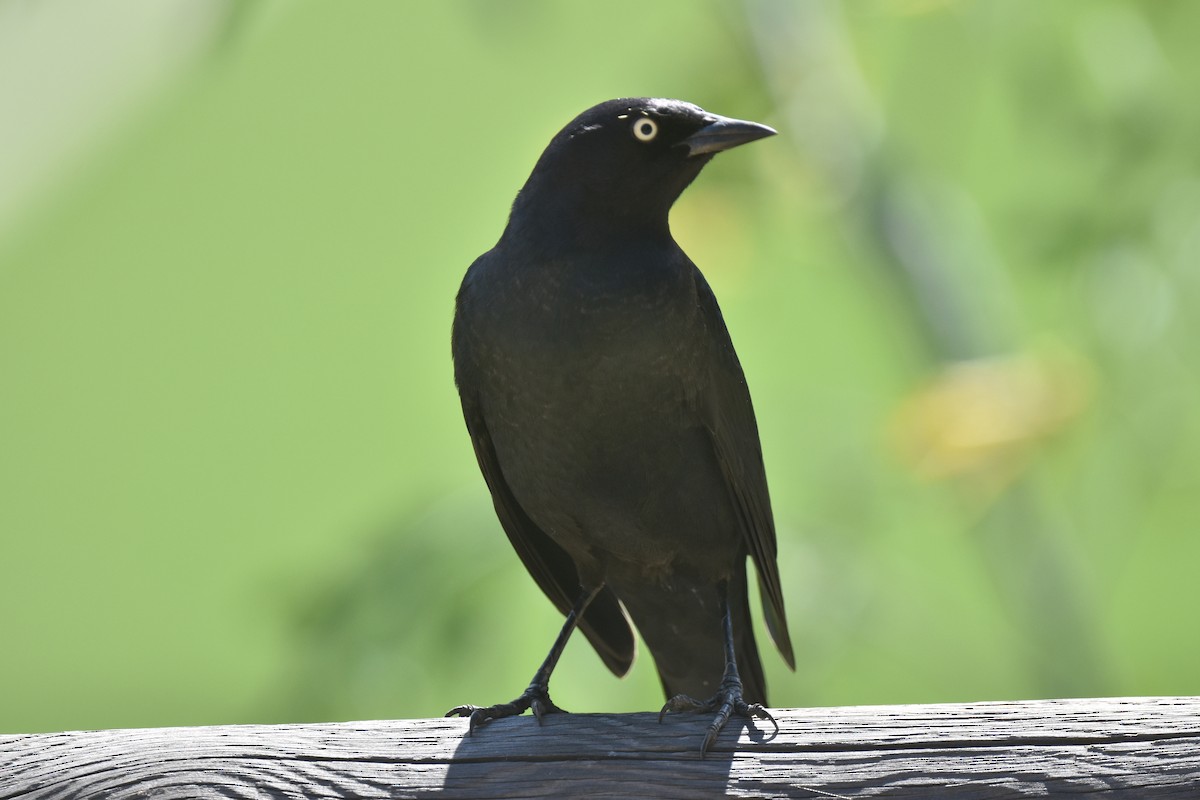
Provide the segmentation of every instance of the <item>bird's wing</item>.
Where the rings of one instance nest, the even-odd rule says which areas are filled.
[[[578,573],[571,557],[534,523],[513,494],[501,470],[485,420],[476,400],[464,391],[462,396],[465,419],[479,465],[492,496],[497,515],[512,545],[536,583],[564,615],[569,613],[581,589]],[[634,656],[635,644],[628,620],[615,594],[605,586],[593,599],[579,623],[579,627],[608,668],[621,677],[630,669]]]
[[[730,491],[737,515],[740,529],[757,569],[765,619],[769,632],[788,665],[794,669],[794,656],[787,625],[782,591],[776,558],[777,550],[776,537],[758,431],[748,387],[715,297],[702,275],[695,270],[700,315],[712,350],[710,382],[699,399],[701,410],[713,441],[716,455]]]

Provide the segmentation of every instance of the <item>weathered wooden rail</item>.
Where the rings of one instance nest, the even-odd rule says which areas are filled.
[[[701,715],[675,714],[658,723],[654,714],[587,714],[550,716],[541,727],[530,717],[500,720],[464,739],[465,720],[445,719],[293,725],[143,729],[0,736],[0,800],[179,798],[467,798],[555,797],[622,798],[784,797],[993,798],[1019,797],[1200,798],[1200,696],[776,710],[780,731],[732,722],[704,761],[697,754],[706,721]]]

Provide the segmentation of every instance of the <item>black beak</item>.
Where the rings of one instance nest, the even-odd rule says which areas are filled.
[[[777,134],[775,130],[767,126],[754,122],[723,117],[716,117],[711,122],[682,141],[679,145],[688,147],[688,157],[720,152],[756,140]]]

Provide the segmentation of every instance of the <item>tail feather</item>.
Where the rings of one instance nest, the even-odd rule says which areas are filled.
[[[605,587],[598,593],[581,618],[579,627],[607,667],[618,677],[625,675],[631,667],[635,654],[635,641],[627,617],[612,589]]]

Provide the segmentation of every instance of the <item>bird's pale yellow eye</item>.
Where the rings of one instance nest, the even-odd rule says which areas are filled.
[[[643,142],[648,142],[652,140],[657,136],[658,130],[658,124],[652,119],[644,117],[635,120],[632,127],[634,137]]]

